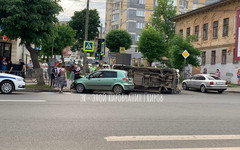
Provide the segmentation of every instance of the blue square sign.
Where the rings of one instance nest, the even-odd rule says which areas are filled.
[[[92,41],[84,41],[83,51],[90,52],[94,52],[94,42]]]

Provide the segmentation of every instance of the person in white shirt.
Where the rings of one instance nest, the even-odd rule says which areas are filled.
[[[46,60],[44,60],[44,63],[42,65],[43,72],[43,76],[48,82],[48,63],[47,65]]]

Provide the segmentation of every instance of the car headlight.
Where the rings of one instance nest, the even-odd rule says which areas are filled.
[[[17,81],[23,81],[23,78],[17,78]]]

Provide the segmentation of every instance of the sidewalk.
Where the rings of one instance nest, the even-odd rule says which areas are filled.
[[[240,86],[236,86],[238,87],[228,87],[226,91],[224,92],[233,93],[240,93]]]

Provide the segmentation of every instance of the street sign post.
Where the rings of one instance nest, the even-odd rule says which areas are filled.
[[[186,79],[186,69],[185,71],[186,65],[186,60],[190,55],[188,51],[186,49],[182,54],[182,55],[184,58],[184,79]]]
[[[120,53],[125,53],[125,47],[120,47]]]
[[[83,51],[88,52],[94,52],[94,42],[92,41],[84,41]]]

